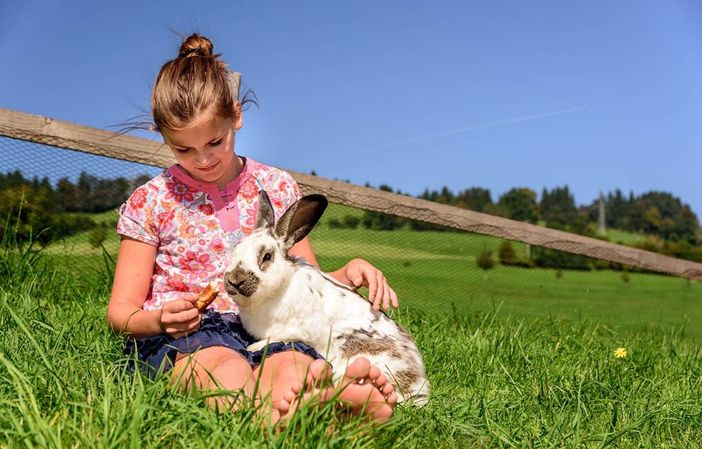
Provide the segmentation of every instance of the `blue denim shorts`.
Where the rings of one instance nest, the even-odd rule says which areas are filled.
[[[278,342],[272,343],[260,350],[251,352],[247,350],[247,346],[258,341],[246,332],[238,315],[233,313],[222,314],[208,309],[203,316],[199,330],[184,337],[174,339],[167,335],[163,334],[137,339],[132,338],[127,339],[124,351],[126,358],[126,368],[128,372],[134,372],[138,369],[153,379],[160,373],[166,372],[173,367],[178,353],[190,354],[202,349],[215,346],[223,346],[235,351],[248,361],[252,368],[260,364],[265,356],[269,356],[276,353],[293,350],[303,353],[315,359],[324,359],[314,348],[303,343],[297,342],[286,343]]]

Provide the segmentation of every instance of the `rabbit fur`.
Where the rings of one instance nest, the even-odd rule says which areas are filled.
[[[253,350],[262,348],[266,343],[276,341],[301,341],[313,347],[331,363],[335,379],[340,377],[349,363],[359,356],[366,357],[385,374],[395,389],[399,401],[423,406],[428,400],[429,388],[422,359],[416,344],[405,330],[380,311],[375,311],[367,300],[349,287],[338,282],[301,259],[292,259],[287,256],[288,249],[307,235],[318,221],[327,205],[327,199],[321,195],[305,196],[291,206],[274,225],[274,212],[267,194],[262,189],[259,195],[259,208],[255,229],[233,248],[229,265],[224,275],[225,290],[238,305],[242,324],[249,333],[260,341],[248,349]]]

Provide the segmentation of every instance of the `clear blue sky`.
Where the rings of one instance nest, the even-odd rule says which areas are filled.
[[[387,184],[412,194],[446,185],[455,191],[473,186],[489,187],[495,199],[511,187],[524,186],[538,191],[568,184],[579,204],[590,203],[600,192],[618,188],[638,194],[651,190],[666,190],[682,198],[702,219],[702,1],[514,1],[196,2],[142,2],[4,1],[0,4],[0,106],[103,128],[126,121],[148,106],[151,85],[160,65],[177,54],[179,39],[171,30],[186,33],[196,31],[211,37],[226,63],[243,73],[245,85],[256,91],[261,107],[248,110],[236,151],[272,165],[358,183]]]

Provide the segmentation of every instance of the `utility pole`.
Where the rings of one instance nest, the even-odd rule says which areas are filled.
[[[602,192],[600,192],[598,204],[598,220],[599,234],[603,236],[606,235],[606,226],[605,209],[605,205],[604,196]]]

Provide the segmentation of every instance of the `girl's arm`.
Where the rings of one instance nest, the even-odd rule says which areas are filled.
[[[156,254],[156,247],[131,238],[123,237],[119,249],[114,280],[106,317],[110,327],[115,332],[124,333],[136,338],[156,335],[164,332],[176,338],[199,328],[199,314],[194,304],[197,300],[197,294],[185,295],[182,299],[166,302],[161,309],[148,311],[142,309],[150,288]]]
[[[382,272],[365,260],[356,258],[350,261],[343,267],[333,272],[327,273],[340,282],[351,287],[359,287],[363,286],[369,288],[369,301],[372,301],[374,310],[379,310],[381,305],[385,310],[389,309],[391,305],[396,308],[398,307],[397,296],[395,292],[389,285]],[[309,238],[305,237],[291,248],[288,252],[289,255],[302,258],[319,269],[319,265],[314,254]]]

